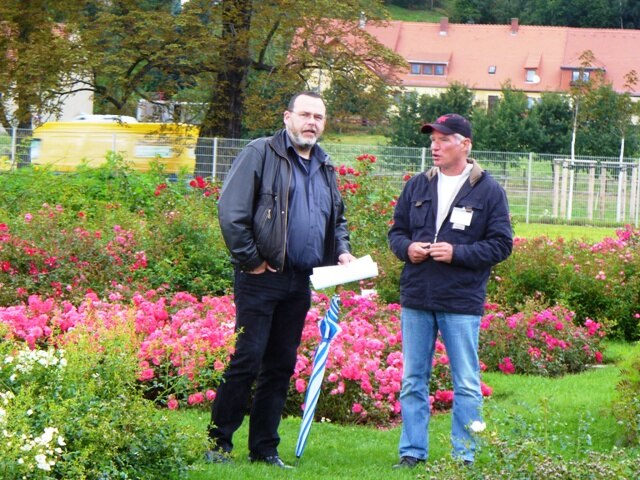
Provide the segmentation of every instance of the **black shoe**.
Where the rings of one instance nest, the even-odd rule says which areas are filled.
[[[234,463],[230,455],[230,452],[226,452],[221,450],[209,450],[205,452],[205,461],[209,463],[224,464],[229,464]]]
[[[393,469],[414,468],[420,464],[425,462],[425,460],[410,456],[402,456],[398,464],[396,464],[392,467]]]
[[[257,462],[284,469],[293,469],[294,467],[286,464],[282,461],[278,455],[266,456],[254,456],[250,455],[249,459],[252,464]]]

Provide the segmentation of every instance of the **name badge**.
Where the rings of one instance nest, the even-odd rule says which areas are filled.
[[[455,228],[460,229],[464,229],[464,227],[470,226],[473,213],[472,209],[467,209],[463,207],[454,207],[450,219],[451,223],[453,223]]]

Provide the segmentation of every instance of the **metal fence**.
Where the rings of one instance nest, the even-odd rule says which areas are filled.
[[[531,153],[475,151],[471,155],[502,184],[507,193],[513,218],[517,221],[528,223],[551,223],[601,226],[639,225],[640,193],[639,180],[640,160],[627,158],[623,159],[604,157],[577,157],[573,159],[569,156]],[[377,156],[374,173],[391,179],[390,185],[400,191],[404,174],[422,172],[432,164],[429,149],[375,145],[351,145],[335,143],[322,143],[323,147],[331,156],[336,165],[353,165],[360,154],[371,154]],[[217,138],[199,138],[196,147],[196,175],[223,181],[235,157],[250,140]],[[28,132],[17,132],[16,136],[0,133],[0,170],[25,164],[29,152]]]

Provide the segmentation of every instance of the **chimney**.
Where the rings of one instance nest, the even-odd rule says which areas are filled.
[[[518,18],[512,18],[511,21],[511,34],[513,35],[517,35],[519,28],[519,22]]]
[[[445,37],[448,33],[448,28],[449,24],[448,17],[441,17],[440,22],[440,35]]]

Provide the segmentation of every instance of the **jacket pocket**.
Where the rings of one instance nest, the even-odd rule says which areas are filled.
[[[420,228],[425,226],[428,214],[431,209],[432,203],[430,198],[414,198],[411,200],[410,213],[410,228]]]
[[[281,243],[282,230],[279,227],[280,215],[278,209],[278,197],[276,193],[270,192],[260,193],[256,207],[254,217],[254,237],[258,251],[263,258],[270,260],[276,250]]]
[[[449,221],[453,230],[462,238],[466,238],[471,240],[475,240],[484,235],[484,232],[486,228],[486,215],[484,209],[484,204],[476,200],[472,201],[467,200],[459,203],[455,208],[461,208],[471,213],[471,218],[468,226],[459,227],[457,228]]]

